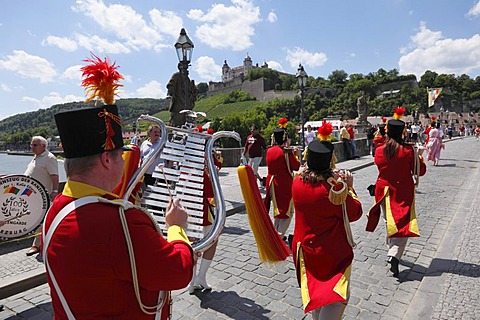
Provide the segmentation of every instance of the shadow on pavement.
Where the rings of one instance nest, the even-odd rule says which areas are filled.
[[[457,260],[444,259],[440,258],[434,258],[428,268],[405,261],[401,261],[400,264],[411,269],[403,270],[399,273],[398,278],[399,282],[418,281],[422,281],[424,277],[436,277],[446,273],[454,274],[474,278],[480,278],[480,265],[476,264],[462,262]]]
[[[12,240],[0,241],[0,256],[4,254],[6,254],[17,251],[29,248],[32,244],[33,239],[32,241],[31,237],[26,239],[16,240]]]
[[[224,314],[232,319],[243,320],[249,318],[249,316],[255,319],[268,320],[269,318],[264,315],[272,312],[269,310],[264,308],[251,299],[239,296],[235,291],[215,291],[207,292],[197,291],[193,294],[200,299],[200,307],[203,309],[211,309]]]
[[[222,231],[222,233],[230,234],[241,235],[245,234],[250,232],[250,230],[236,227],[224,227]]]

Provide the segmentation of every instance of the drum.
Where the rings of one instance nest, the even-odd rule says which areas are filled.
[[[4,226],[0,228],[0,238],[9,239],[23,236],[35,230],[41,224],[50,205],[49,195],[44,187],[40,182],[33,178],[22,175],[8,175],[0,178],[0,220],[7,222]]]

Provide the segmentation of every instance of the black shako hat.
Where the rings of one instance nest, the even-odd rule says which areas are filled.
[[[386,134],[385,129],[386,125],[384,124],[380,124],[378,127],[378,129],[380,133],[381,136],[384,136]]]
[[[101,107],[77,109],[58,113],[54,115],[55,120],[60,136],[64,152],[65,158],[76,158],[89,156],[120,148],[127,150],[131,149],[124,147],[122,135],[121,122],[116,105],[106,105]]]
[[[405,122],[401,120],[390,119],[387,124],[387,135],[398,142],[402,142],[402,137],[405,127]]]
[[[308,169],[319,172],[325,171],[331,167],[332,155],[333,155],[334,147],[332,143],[328,141],[325,141],[316,139],[308,144],[307,161]]]
[[[281,145],[287,140],[288,136],[286,130],[282,128],[277,128],[273,130],[274,140],[277,144]]]

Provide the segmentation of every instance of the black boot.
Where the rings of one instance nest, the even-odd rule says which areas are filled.
[[[392,256],[389,256],[388,258],[388,262],[390,265],[390,270],[395,278],[396,277],[397,277],[399,273],[399,260],[396,258]]]

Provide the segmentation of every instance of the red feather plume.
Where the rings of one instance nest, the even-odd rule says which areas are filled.
[[[318,136],[320,140],[329,140],[330,137],[333,131],[333,127],[331,123],[326,121],[327,120],[323,120],[322,125],[317,131]]]
[[[406,109],[402,107],[397,107],[396,109],[395,107],[394,119],[398,120],[402,118],[405,113]]]
[[[89,64],[81,68],[83,80],[81,84],[85,89],[87,97],[86,102],[90,102],[96,98],[103,100],[104,104],[109,105],[114,104],[116,92],[116,90],[123,85],[116,83],[124,77],[117,71],[118,67],[115,63],[111,64],[108,58],[102,59],[92,53],[92,58],[83,60]]]
[[[286,127],[288,123],[288,119],[286,118],[281,118],[280,120],[279,118],[278,124],[280,128],[284,128]]]
[[[208,134],[212,135],[214,132],[215,131],[211,128],[210,127],[207,131],[207,135]]]
[[[382,120],[383,123],[387,123],[387,118],[385,117],[383,117]]]

